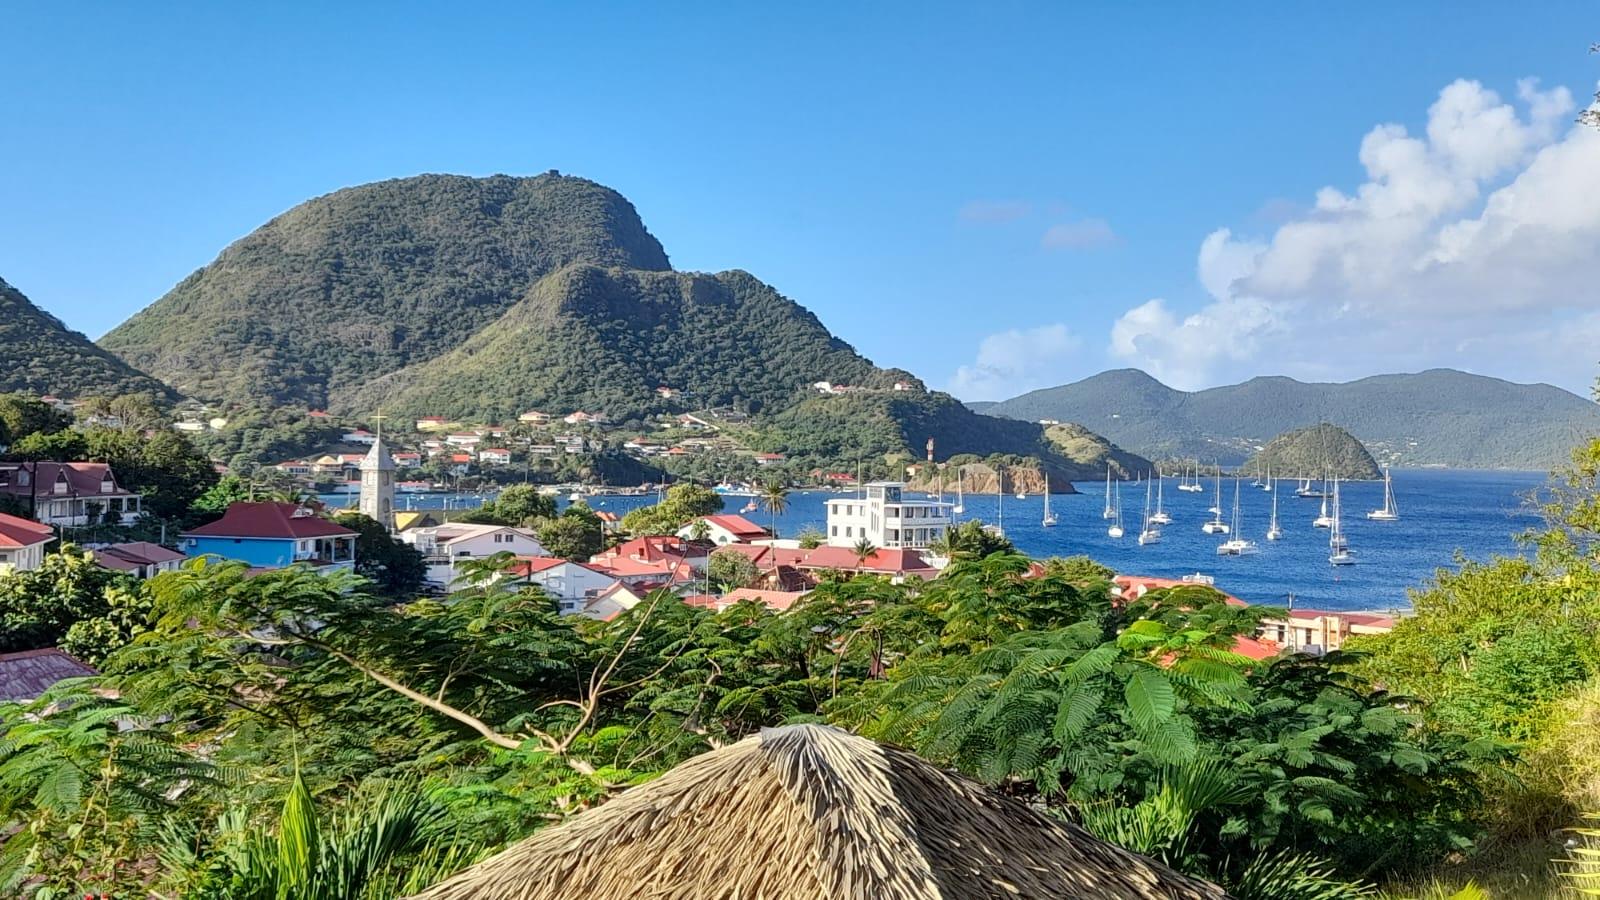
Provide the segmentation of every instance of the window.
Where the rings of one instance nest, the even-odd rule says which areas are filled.
[[[845,537],[848,538],[853,536],[853,530],[851,526],[845,526]]]
[[[839,533],[839,527],[836,525],[832,525],[830,534],[834,537],[837,537]]]

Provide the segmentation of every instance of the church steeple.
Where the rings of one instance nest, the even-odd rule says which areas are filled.
[[[374,416],[377,423],[375,441],[360,464],[361,482],[358,511],[382,524],[386,530],[393,531],[394,521],[395,463],[384,442],[381,430],[381,416]]]

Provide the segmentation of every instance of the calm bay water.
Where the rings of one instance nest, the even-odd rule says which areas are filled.
[[[1382,505],[1382,482],[1359,482],[1342,485],[1345,531],[1359,563],[1339,569],[1328,564],[1327,530],[1312,528],[1320,501],[1293,497],[1294,482],[1280,483],[1279,514],[1284,537],[1275,543],[1264,540],[1273,494],[1241,484],[1242,537],[1258,542],[1262,552],[1248,557],[1218,557],[1215,547],[1227,537],[1201,533],[1214,497],[1210,483],[1204,493],[1177,492],[1175,479],[1166,479],[1164,496],[1173,523],[1163,528],[1163,542],[1142,548],[1136,542],[1144,501],[1144,488],[1129,482],[1122,487],[1126,536],[1118,541],[1106,536],[1102,483],[1078,484],[1078,495],[1054,495],[1050,502],[1060,521],[1054,528],[1042,527],[1043,499],[1004,497],[1004,525],[1007,536],[1025,553],[1038,557],[1085,554],[1125,573],[1174,578],[1199,571],[1214,576],[1218,587],[1249,601],[1281,605],[1292,592],[1297,606],[1352,610],[1404,608],[1408,590],[1421,584],[1435,569],[1451,566],[1458,551],[1473,559],[1519,552],[1513,536],[1539,523],[1523,502],[1526,495],[1544,482],[1545,474],[1495,471],[1398,470],[1392,475],[1401,517],[1399,522],[1369,521],[1364,514]],[[824,501],[834,493],[796,490],[776,524],[787,537],[808,526],[821,529],[825,521]],[[965,517],[995,522],[1000,505],[993,495],[967,495]],[[655,501],[650,497],[596,497],[594,507],[620,513]],[[441,495],[400,496],[399,508],[442,508],[447,501]],[[477,506],[482,499],[456,496],[448,501],[454,507]],[[1223,480],[1223,508],[1231,511],[1233,482]],[[728,497],[726,512],[737,512],[748,498]],[[770,523],[770,515],[761,510],[746,515],[763,526]]]

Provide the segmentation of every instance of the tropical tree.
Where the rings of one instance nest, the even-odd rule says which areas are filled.
[[[778,537],[777,517],[788,509],[788,490],[780,480],[770,480],[761,488],[760,503],[769,513],[771,524],[771,533],[774,538]]]

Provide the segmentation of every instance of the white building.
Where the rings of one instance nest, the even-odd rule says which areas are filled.
[[[903,482],[874,482],[866,485],[864,497],[830,499],[827,504],[827,542],[830,546],[853,547],[864,538],[876,547],[884,549],[922,549],[942,540],[952,523],[952,504],[935,500],[903,500]]]
[[[490,524],[451,523],[435,527],[409,529],[400,533],[401,540],[411,544],[423,555],[428,568],[427,580],[448,588],[457,577],[457,570],[462,563],[485,559],[499,553],[506,552],[521,557],[543,557],[548,555],[532,529]]]
[[[42,564],[45,545],[54,539],[54,531],[50,526],[18,517],[0,513],[0,576],[13,571],[30,571],[36,569]]]
[[[102,523],[131,524],[139,518],[143,498],[138,493],[122,489],[108,464],[87,462],[0,463],[0,495],[8,495],[39,522],[51,525],[73,527]]]
[[[520,560],[512,569],[510,575],[514,582],[538,586],[557,600],[560,612],[564,614],[582,613],[590,602],[619,587],[619,579],[585,564],[551,557]],[[618,611],[632,606],[624,603]]]

